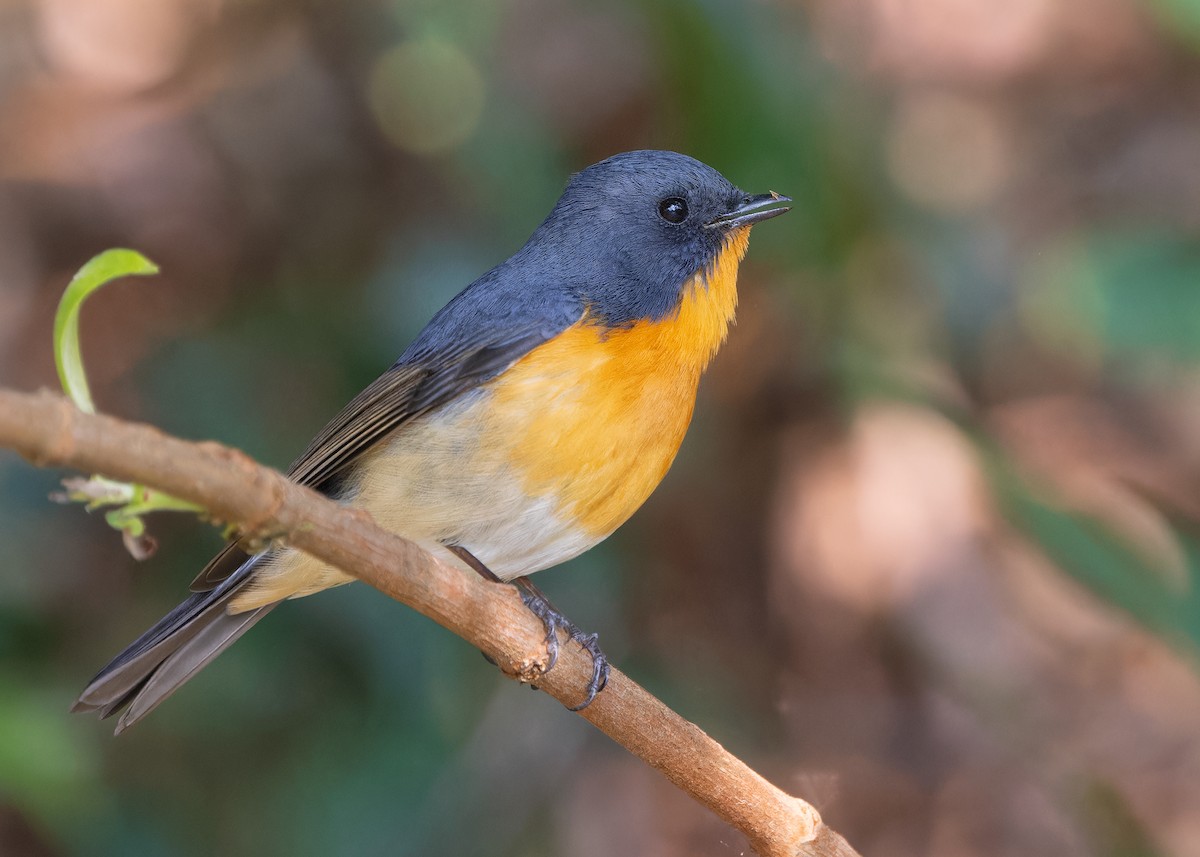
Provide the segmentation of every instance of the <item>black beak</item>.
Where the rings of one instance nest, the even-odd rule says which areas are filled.
[[[791,209],[787,206],[780,206],[776,204],[792,202],[790,198],[774,192],[763,194],[745,196],[737,207],[726,213],[718,216],[704,225],[708,227],[729,227],[747,226],[783,214]]]

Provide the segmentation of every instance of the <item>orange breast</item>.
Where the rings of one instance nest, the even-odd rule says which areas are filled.
[[[493,398],[486,437],[506,438],[513,467],[529,495],[557,498],[559,513],[598,540],[611,533],[639,508],[665,475],[678,450],[692,416],[699,377],[725,338],[736,308],[736,272],[747,245],[749,227],[734,231],[713,266],[685,285],[677,312],[658,322],[642,322],[626,329],[608,329],[589,317],[530,353],[489,385]]]

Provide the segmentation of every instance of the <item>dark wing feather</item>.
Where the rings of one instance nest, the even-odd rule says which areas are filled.
[[[416,390],[427,380],[429,369],[419,366],[405,366],[391,368],[369,385],[326,425],[288,469],[287,474],[292,480],[318,489],[369,447],[413,416],[411,404]]]
[[[556,335],[560,331],[539,326],[516,332],[497,342],[462,345],[408,362],[398,363],[369,385],[330,421],[289,468],[287,474],[294,482],[322,490],[361,455],[405,423],[495,377],[534,348]],[[206,592],[217,586],[244,563],[249,556],[232,542],[206,566],[191,584],[192,592]]]
[[[556,334],[538,327],[505,337],[503,341],[462,346],[423,361],[396,364],[360,393],[321,431],[289,469],[287,474],[292,480],[319,489],[366,451],[404,423],[464,393],[501,373],[521,357]]]
[[[190,591],[194,593],[202,593],[211,591],[238,569],[250,558],[250,554],[240,548],[238,542],[234,541],[225,545],[223,549],[211,560],[190,584]]]

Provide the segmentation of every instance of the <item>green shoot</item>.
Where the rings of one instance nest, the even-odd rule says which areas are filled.
[[[131,275],[150,275],[158,273],[159,267],[135,251],[123,249],[111,249],[98,255],[85,264],[72,279],[64,293],[56,312],[53,335],[56,366],[64,391],[82,412],[91,413],[95,411],[82,361],[79,334],[79,319],[82,306],[87,297],[112,280]]]
[[[102,286],[120,277],[152,275],[159,271],[158,266],[135,251],[124,249],[109,249],[87,262],[72,279],[61,299],[55,317],[53,340],[56,368],[65,393],[81,411],[93,414],[95,410],[82,360],[79,329],[80,311],[85,300]],[[112,506],[104,515],[108,524],[121,532],[126,547],[136,559],[145,559],[155,551],[156,543],[147,533],[142,516],[152,511],[185,511],[204,514],[204,508],[141,485],[117,482],[97,475],[87,479],[69,479],[62,482],[66,491],[51,496],[57,502],[83,502],[88,510]]]

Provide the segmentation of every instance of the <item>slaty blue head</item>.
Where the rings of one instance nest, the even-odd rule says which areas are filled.
[[[565,259],[571,270],[565,273],[591,311],[614,325],[662,318],[677,306],[683,286],[696,274],[707,269],[723,248],[730,231],[786,212],[788,199],[775,194],[750,195],[736,187],[716,170],[688,156],[666,151],[647,150],[622,153],[600,162],[573,176],[551,214],[533,235],[526,249],[541,260]]]

